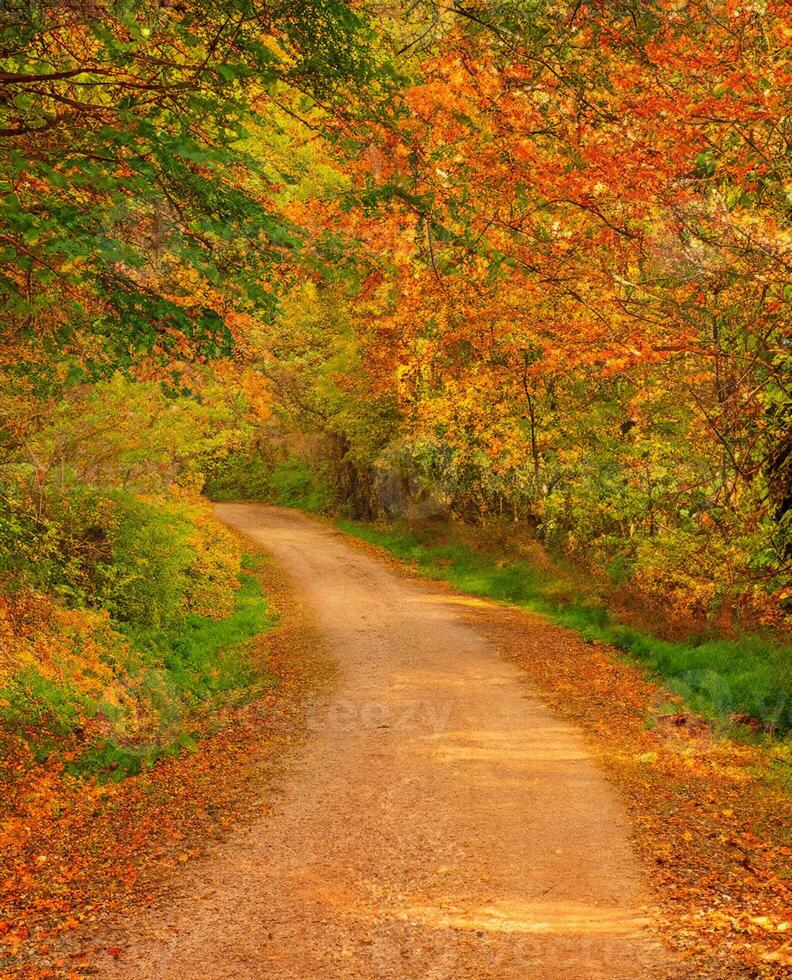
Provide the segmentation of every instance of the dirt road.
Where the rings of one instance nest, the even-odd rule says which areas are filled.
[[[340,671],[336,688],[310,711],[314,732],[272,813],[228,842],[194,871],[182,901],[152,916],[146,929],[108,973],[136,978],[269,978],[273,980],[521,978],[632,978],[684,977],[655,940],[645,909],[639,870],[630,848],[628,823],[614,792],[595,767],[578,735],[546,709],[517,667],[503,660],[459,614],[459,599],[410,580],[350,546],[334,531],[297,513],[249,504],[218,507],[221,518],[266,547],[293,579]]]

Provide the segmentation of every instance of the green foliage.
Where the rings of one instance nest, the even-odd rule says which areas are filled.
[[[15,673],[0,691],[0,698],[4,705],[0,713],[0,725],[7,729],[29,729],[35,731],[35,741],[48,743],[53,739],[71,734],[79,724],[84,705],[80,693],[73,687],[44,676],[35,667],[27,667]]]
[[[258,696],[276,682],[260,658],[252,655],[251,642],[274,625],[274,620],[257,579],[252,575],[243,572],[231,616],[218,620],[191,614],[167,630],[134,631],[127,634],[133,646],[141,654],[142,666],[137,680],[139,697],[152,707],[156,714],[158,728],[156,741],[147,740],[139,744],[121,745],[115,739],[101,740],[82,753],[68,769],[78,775],[92,774],[117,779],[153,765],[162,756],[196,748],[194,721],[197,716],[226,706],[244,703]]]
[[[297,457],[289,457],[275,466],[270,475],[269,482],[272,502],[285,506],[295,507],[317,513],[325,512],[331,509],[334,500],[332,492],[321,470],[304,460]]]
[[[173,623],[182,611],[184,596],[188,587],[187,574],[193,555],[188,543],[189,524],[172,511],[151,506],[141,501],[127,499],[119,511],[116,525],[111,532],[111,561],[102,567],[95,601],[108,610],[116,621],[143,626],[154,626]]]
[[[258,502],[264,503],[271,501],[271,491],[270,480],[272,465],[259,449],[245,447],[231,452],[221,457],[209,460],[205,465],[205,476],[204,491],[209,499],[220,502],[235,501]]]
[[[198,458],[221,456],[247,435],[254,413],[243,396],[230,385],[221,384],[210,367],[192,374],[190,390],[178,390],[164,382],[136,381],[120,373],[89,386],[62,381],[44,393],[36,393],[31,379],[8,378],[0,371],[0,415],[6,456],[1,485],[19,496],[25,492],[29,509],[36,509],[39,517],[46,512],[49,497],[77,484],[116,486],[147,493],[158,492],[173,483],[195,485],[199,479]],[[62,368],[75,366],[68,362]]]
[[[271,96],[279,86],[294,84],[308,103],[314,97],[327,106],[342,105],[353,84],[367,83],[377,90],[385,77],[372,56],[372,34],[364,19],[342,0],[320,0],[276,6],[264,17],[252,16],[249,0],[212,0],[171,5],[154,0],[113,4],[92,12],[77,5],[5,3],[0,11],[0,45],[5,53],[6,91],[2,113],[3,247],[0,251],[0,291],[12,333],[29,331],[31,312],[40,318],[39,335],[57,341],[93,334],[101,342],[84,347],[88,372],[106,372],[147,350],[179,352],[184,338],[210,356],[228,355],[233,348],[233,314],[252,307],[266,321],[275,305],[273,294],[261,287],[262,269],[278,267],[285,251],[299,245],[300,232],[273,200],[258,174],[269,171],[274,181],[289,183],[288,164],[282,174],[264,148],[268,131],[278,132]],[[192,298],[189,287],[199,278],[205,284],[225,283],[226,302],[213,305],[205,289]]]
[[[293,507],[317,513],[324,513],[332,509],[336,501],[327,477],[327,464],[313,464],[301,456],[291,455],[277,462],[257,448],[240,450],[208,463],[204,490],[209,498],[216,501],[243,501],[267,503]]]
[[[684,696],[693,708],[727,725],[732,714],[758,719],[767,730],[785,734],[792,731],[792,650],[766,636],[752,635],[737,639],[711,638],[681,642],[666,641],[615,621],[608,609],[598,601],[580,597],[580,591],[556,570],[537,567],[521,560],[503,564],[454,540],[438,546],[431,532],[415,532],[402,528],[383,528],[342,520],[339,525],[348,533],[383,548],[412,565],[425,577],[447,581],[461,591],[519,605],[548,616],[554,621],[578,631],[584,639],[611,644],[649,668],[674,691]]]
[[[0,686],[0,729],[24,735],[37,759],[43,761],[51,753],[72,746],[67,769],[75,775],[92,774],[116,779],[150,765],[159,757],[194,745],[193,732],[196,718],[225,705],[240,704],[255,697],[275,682],[260,655],[253,653],[252,640],[272,627],[274,619],[256,576],[243,572],[230,616],[220,619],[190,614],[162,629],[125,628],[122,640],[102,649],[101,660],[122,683],[122,699],[114,699],[112,693],[82,686],[76,673],[70,679],[69,674],[79,661],[64,661],[58,676],[47,676],[37,664],[13,672]],[[78,669],[91,671],[90,662],[83,661]]]
[[[105,608],[116,621],[140,627],[158,627],[174,622],[189,608],[193,595],[204,587],[206,577],[218,579],[217,573],[197,566],[196,525],[187,503],[142,498],[123,489],[98,489],[79,485],[51,499],[48,516],[39,523],[25,522],[25,534],[16,534],[0,558],[3,568],[37,590],[53,593],[70,606]]]
[[[149,664],[163,665],[168,684],[167,698],[190,708],[207,701],[216,702],[225,698],[249,697],[258,685],[271,683],[271,677],[261,674],[260,667],[247,655],[246,641],[266,630],[273,622],[258,580],[253,574],[243,573],[231,616],[219,620],[191,613],[169,630],[147,631],[136,630],[129,635],[135,646],[145,652]]]

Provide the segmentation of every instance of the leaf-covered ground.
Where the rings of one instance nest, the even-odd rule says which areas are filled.
[[[687,710],[679,699],[607,644],[585,642],[578,634],[524,610],[477,598],[463,604],[472,622],[535,681],[546,702],[561,715],[579,725],[603,768],[622,793],[634,825],[635,844],[647,870],[653,893],[662,913],[661,926],[669,944],[690,959],[690,976],[731,980],[736,978],[789,976],[792,960],[792,876],[790,872],[792,812],[789,745],[782,742],[742,743],[718,734],[706,721]],[[357,540],[357,546],[383,555],[382,549]]]
[[[279,681],[263,698],[205,719],[203,735],[192,749],[159,761],[152,769],[114,784],[66,777],[60,764],[30,770],[23,759],[5,759],[2,779],[9,790],[0,805],[0,975],[43,978],[88,976],[102,957],[120,955],[121,950],[104,948],[96,938],[107,921],[147,905],[166,891],[175,870],[202,853],[213,839],[221,838],[230,827],[260,815],[267,792],[303,731],[303,696],[326,676],[328,666],[321,662],[295,601],[279,572],[268,560],[257,573],[279,616],[277,627],[259,638],[255,652]]]

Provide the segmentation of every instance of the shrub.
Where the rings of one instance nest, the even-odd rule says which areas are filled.
[[[162,754],[190,743],[190,728],[197,713],[220,705],[248,700],[273,682],[262,657],[253,655],[249,640],[267,629],[272,620],[258,580],[249,573],[235,579],[236,589],[229,615],[219,618],[189,613],[169,629],[117,631],[105,613],[86,609],[67,610],[54,605],[48,597],[24,592],[0,600],[0,755],[4,738],[20,739],[36,761],[43,761],[53,752],[66,759],[70,772],[124,775],[154,762]]]
[[[330,510],[333,504],[333,495],[323,471],[311,466],[307,460],[296,457],[288,457],[274,467],[270,475],[271,499],[282,506],[296,507],[305,510],[318,513]]]
[[[191,504],[187,510],[191,525],[189,540],[192,556],[187,572],[187,588],[183,607],[191,613],[216,619],[230,615],[234,605],[234,596],[237,589],[241,555],[239,540],[214,518],[209,507],[204,502]]]
[[[14,595],[0,598],[0,640],[4,654],[0,668],[0,728],[22,734],[36,751],[58,739],[89,739],[112,727],[119,738],[142,733],[151,727],[153,720],[150,710],[140,699],[132,678],[142,666],[143,659],[112,626],[106,613],[89,610],[67,610],[54,605],[47,596],[21,591]]]
[[[205,476],[204,491],[211,501],[235,501],[266,502],[270,501],[272,492],[270,484],[271,463],[257,447],[235,450],[221,457],[215,458],[205,463]]]
[[[143,497],[122,489],[97,489],[77,485],[51,499],[45,520],[31,526],[25,515],[11,514],[22,533],[17,534],[16,548],[10,546],[0,558],[0,568],[20,587],[52,594],[71,608],[105,608],[114,621],[136,628],[164,628],[190,611],[220,617],[228,614],[232,607],[240,556],[237,539],[214,519],[206,502],[174,487],[168,497]]]
[[[113,491],[111,498],[115,504],[111,520],[105,530],[109,543],[109,557],[98,569],[95,594],[91,596],[91,603],[103,606],[115,620],[137,627],[161,627],[173,624],[185,611],[187,594],[190,587],[189,571],[196,555],[190,544],[191,525],[182,508],[152,500],[146,500],[124,492]]]

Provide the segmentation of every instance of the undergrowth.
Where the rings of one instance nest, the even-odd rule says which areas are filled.
[[[95,775],[101,779],[119,779],[153,765],[158,758],[194,747],[205,718],[222,708],[244,703],[275,683],[262,656],[256,653],[254,638],[271,628],[275,620],[254,570],[259,566],[256,556],[245,555],[231,613],[219,619],[191,612],[165,627],[153,628],[115,624],[119,641],[102,655],[122,685],[122,697],[112,697],[100,685],[92,689],[72,680],[67,671],[50,677],[32,666],[13,675],[0,690],[0,732],[24,740],[36,762],[45,762],[53,753],[66,759],[64,770],[75,776]]]
[[[265,503],[296,508],[315,513],[323,513],[332,510],[334,495],[323,467],[316,465],[296,456],[290,456],[274,463],[255,453],[246,454],[243,450],[211,463],[203,490],[210,499],[217,502],[236,502]]]

